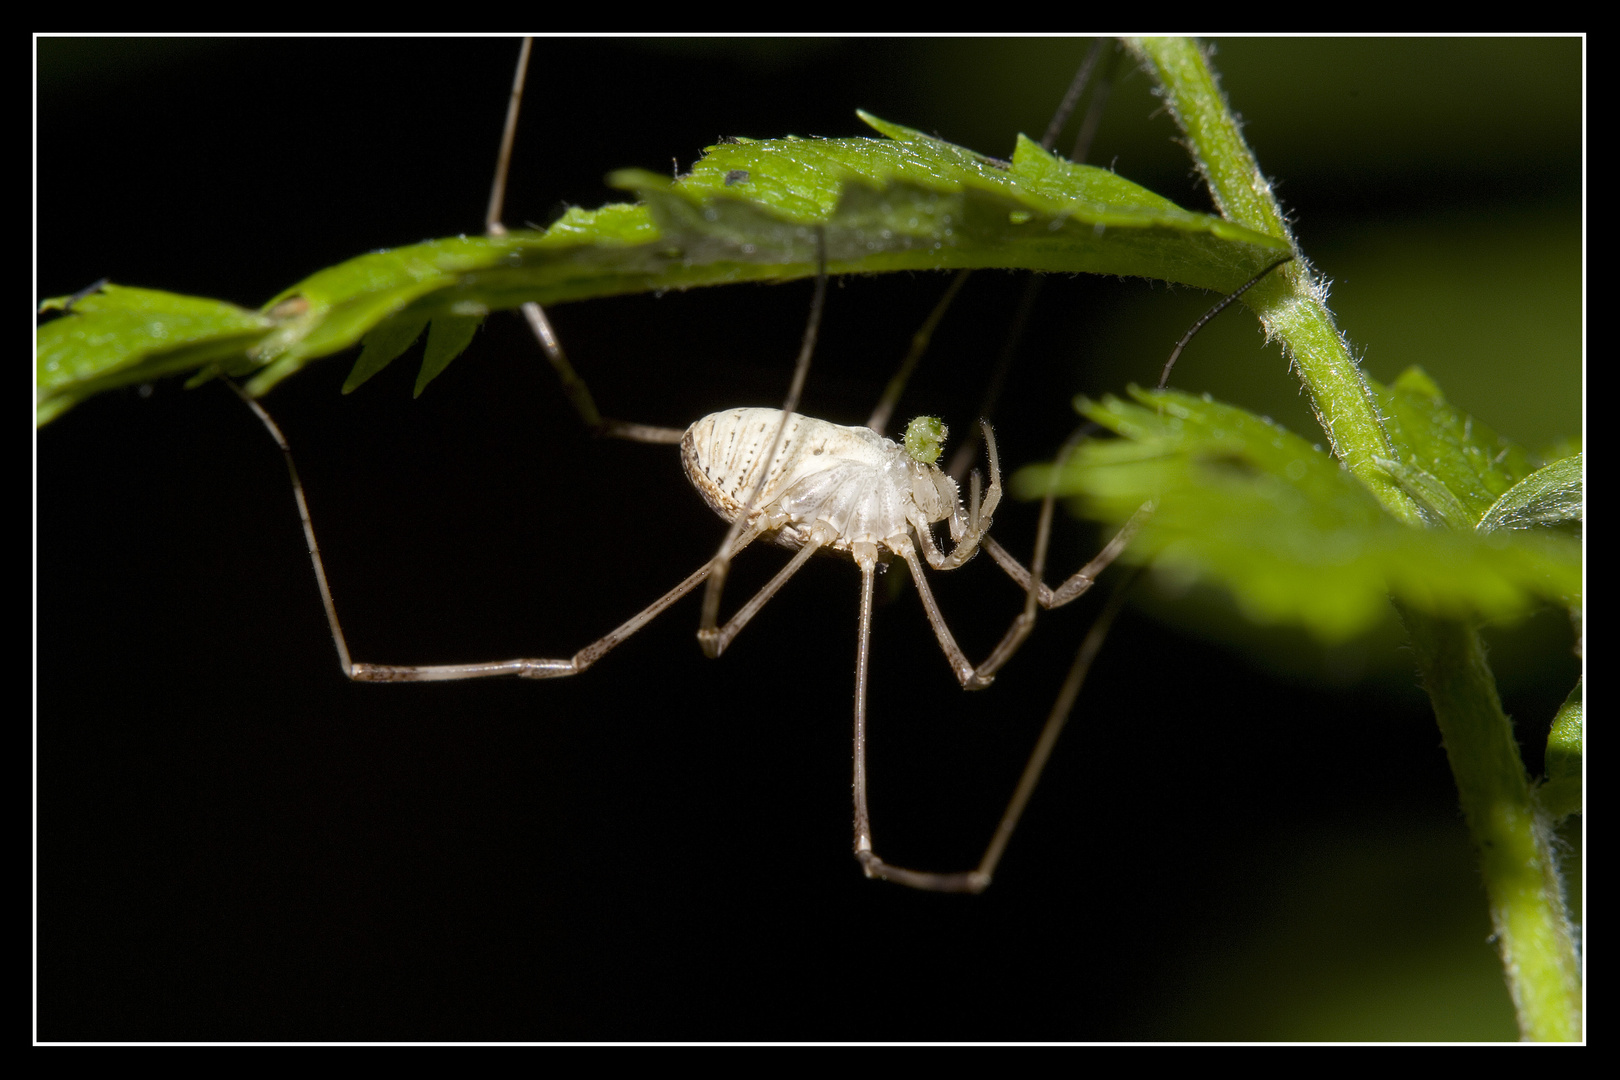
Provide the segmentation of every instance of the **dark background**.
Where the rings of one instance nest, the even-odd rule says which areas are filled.
[[[252,417],[219,386],[187,391],[176,380],[82,405],[38,434],[38,1037],[45,1039],[1032,1039],[1513,1038],[1510,1007],[1440,740],[1393,621],[1366,641],[1330,648],[1243,623],[1220,598],[1145,581],[1113,634],[994,886],[981,898],[925,895],[863,879],[849,853],[849,722],[858,578],[847,562],[817,559],[715,663],[695,646],[696,603],[684,602],[580,678],[399,687],[350,685],[338,673],[279,456]],[[68,294],[99,278],[257,304],[311,272],[365,251],[480,229],[516,43],[497,40],[43,40],[38,43],[38,296]],[[1215,63],[1368,371],[1381,380],[1422,362],[1461,405],[1536,449],[1581,431],[1580,41],[1221,41]],[[349,359],[316,365],[265,400],[294,443],[350,645],[362,661],[419,663],[570,654],[654,598],[709,556],[722,533],[667,449],[589,440],[514,317],[494,316],[471,350],[414,403],[411,355],[349,398],[338,393]],[[1088,43],[1078,40],[546,41],[537,45],[505,218],[512,226],[617,198],[601,180],[614,167],[683,168],[719,136],[864,135],[856,107],[1002,157],[1019,129],[1037,138]],[[875,619],[872,769],[877,849],[901,864],[961,870],[977,860],[1099,597],[1052,615],[988,692],[961,693],[906,588]],[[552,312],[559,332],[606,413],[676,427],[723,406],[779,403],[804,321],[808,283],[590,302]],[[1006,467],[1048,457],[1075,420],[1068,399],[1148,381],[1211,296],[1135,281],[1049,278],[997,422]],[[804,410],[860,423],[946,279],[895,275],[835,282]],[[947,321],[901,410],[968,424],[1023,280],[979,273]],[[1175,379],[1317,435],[1296,382],[1239,308],[1194,343]],[[1548,722],[1577,675],[1566,619],[1553,611],[1489,635],[1505,701],[1536,771]],[[1143,77],[1124,62],[1093,160],[1197,210],[1209,207]],[[982,558],[934,586],[969,655],[983,656],[1017,609],[1019,594]],[[1101,542],[1088,526],[1064,524],[1053,561],[1076,568]],[[737,603],[782,561],[766,549],[742,557],[729,596]],[[1033,510],[1009,501],[995,531],[1016,553],[1031,546]]]

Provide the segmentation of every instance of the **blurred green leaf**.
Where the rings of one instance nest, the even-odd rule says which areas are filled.
[[[386,367],[416,341],[430,321],[425,318],[397,318],[382,322],[364,336],[361,353],[341,388],[344,394],[352,392]]]
[[[1123,557],[1189,583],[1203,579],[1227,588],[1254,622],[1300,624],[1327,644],[1365,633],[1383,617],[1389,594],[1418,609],[1447,616],[1505,618],[1523,615],[1539,602],[1578,603],[1581,586],[1580,545],[1568,537],[1543,531],[1494,533],[1408,528],[1385,513],[1367,490],[1325,453],[1273,423],[1238,408],[1170,391],[1131,390],[1137,405],[1113,398],[1076,404],[1086,416],[1125,438],[1085,443],[1055,481],[1058,494],[1080,496],[1087,515],[1121,524],[1148,500],[1157,508]],[[1466,438],[1440,454],[1435,432],[1449,429],[1449,418],[1433,424],[1414,425],[1430,453],[1417,459],[1453,477],[1456,460],[1472,461]],[[1024,498],[1044,494],[1051,467],[1037,465],[1015,475],[1012,488]]]
[[[413,396],[419,396],[431,380],[437,376],[470,345],[476,332],[483,322],[483,316],[463,316],[447,315],[434,319],[430,327],[422,365],[414,389]]]
[[[1542,807],[1554,817],[1563,817],[1582,811],[1582,772],[1584,729],[1584,704],[1583,683],[1577,683],[1558,712],[1548,736],[1545,759],[1546,781],[1537,791]]]

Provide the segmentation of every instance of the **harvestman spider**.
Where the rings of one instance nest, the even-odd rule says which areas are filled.
[[[827,278],[821,273],[791,394],[783,409],[737,408],[710,414],[683,431],[600,419],[614,436],[640,442],[679,443],[687,476],[707,502],[732,528],[713,558],[632,618],[567,659],[529,658],[451,665],[384,665],[352,661],[329,588],[305,500],[287,441],[264,409],[237,389],[283,450],[334,643],[347,678],[369,682],[445,681],[504,675],[541,679],[580,674],[695,587],[708,581],[698,638],[707,656],[716,657],[817,550],[843,553],[853,559],[861,573],[854,725],[855,854],[868,876],[930,890],[980,892],[987,886],[1112,615],[1111,611],[1094,626],[1013,799],[977,869],[963,873],[920,872],[887,864],[873,850],[867,799],[865,739],[868,666],[874,576],[879,562],[896,556],[905,562],[941,648],[964,689],[985,689],[1034,628],[1036,605],[1055,609],[1081,596],[1121,551],[1147,510],[1134,517],[1092,561],[1054,590],[1040,582],[1052,517],[1053,499],[1044,501],[1032,573],[986,534],[1002,493],[994,432],[983,422],[991,483],[982,497],[976,471],[965,507],[956,484],[936,463],[946,430],[936,418],[920,417],[910,423],[902,446],[884,437],[875,425],[847,427],[792,412],[814,343]],[[1026,604],[987,659],[975,667],[961,651],[936,604],[922,565],[946,571],[964,565],[981,547],[1026,591]],[[717,625],[720,597],[731,558],[760,538],[797,551],[793,558],[724,625]],[[524,308],[555,363],[567,363],[537,304]],[[953,543],[947,553],[936,542],[932,526],[945,521]]]
[[[527,303],[522,310],[574,407],[592,433],[646,443],[679,444],[687,478],[730,527],[714,557],[616,629],[567,658],[531,658],[449,665],[386,665],[352,661],[335,608],[288,442],[262,407],[235,388],[282,448],[331,633],[346,677],[363,683],[444,681],[510,675],[543,680],[581,673],[685,595],[706,582],[698,639],[706,655],[716,658],[793,575],[819,550],[851,557],[861,574],[854,722],[854,852],[866,875],[922,889],[977,893],[988,885],[1119,603],[1117,595],[1089,632],[997,830],[975,870],[956,873],[923,872],[890,865],[874,851],[868,810],[865,743],[869,651],[875,571],[893,557],[905,562],[942,652],[965,690],[985,689],[1032,632],[1038,608],[1057,608],[1082,596],[1122,551],[1152,506],[1144,506],[1091,561],[1053,590],[1042,582],[1053,511],[1053,495],[1044,500],[1031,567],[1027,569],[987,534],[1002,493],[997,445],[988,421],[981,421],[990,478],[987,491],[973,471],[965,506],[956,481],[936,464],[946,431],[938,418],[920,417],[910,423],[901,445],[883,437],[883,429],[903,387],[905,370],[889,386],[865,426],[846,427],[796,413],[816,339],[826,293],[825,238],[817,226],[818,274],[809,318],[789,391],[782,408],[733,408],[710,414],[683,430],[630,423],[601,417],[584,382],[575,374],[539,304]],[[976,666],[964,655],[938,608],[922,566],[948,571],[963,566],[982,547],[1026,594],[1025,605],[986,659]],[[755,540],[768,540],[796,552],[789,562],[723,625],[718,624],[720,598],[732,559]],[[505,232],[498,219],[529,49],[525,40],[516,76],[486,224],[491,234]],[[1164,375],[1192,334],[1246,288],[1247,284],[1202,318],[1175,349]],[[943,521],[951,538],[950,550],[942,550],[932,529]],[[1078,440],[1077,435],[1060,453],[1059,466]],[[1083,83],[1096,51],[1075,82]]]

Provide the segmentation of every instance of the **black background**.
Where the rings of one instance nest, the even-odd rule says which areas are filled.
[[[219,386],[185,392],[177,381],[90,401],[40,432],[38,447],[38,1028],[41,1039],[1039,1039],[1512,1037],[1510,1014],[1439,738],[1393,624],[1371,641],[1324,652],[1288,633],[1233,629],[1216,645],[1195,630],[1220,601],[1148,588],[1116,628],[996,882],[981,898],[926,895],[863,879],[849,853],[849,722],[858,577],[846,562],[815,560],[716,663],[695,646],[696,603],[684,602],[579,679],[398,687],[350,685],[338,674],[279,456],[251,416]],[[39,85],[39,296],[71,292],[99,278],[257,304],[308,273],[364,251],[479,229],[516,46],[511,40],[42,41]],[[411,356],[347,398],[344,357],[314,367],[267,397],[298,455],[341,615],[358,659],[397,664],[569,655],[701,564],[723,530],[686,487],[673,451],[586,438],[515,318],[495,316],[464,357],[413,403]],[[683,168],[720,135],[863,135],[855,107],[1004,157],[1016,129],[1038,136],[1087,42],[542,42],[537,48],[506,217],[514,225],[616,198],[600,180],[612,167]],[[872,779],[878,851],[904,865],[960,870],[975,863],[1099,598],[1052,615],[989,692],[960,692],[907,588],[879,605],[874,636]],[[781,400],[811,288],[801,283],[594,302],[553,311],[556,327],[606,413],[674,427],[721,407]],[[1224,43],[1226,85],[1312,250],[1329,250],[1366,217],[1522,204],[1568,213],[1579,193],[1578,118],[1530,110],[1502,155],[1374,158],[1326,139],[1325,166],[1264,132],[1267,99],[1246,95],[1243,76],[1336,43]],[[997,428],[1008,467],[1047,457],[1074,421],[1068,398],[1147,381],[1209,297],[1131,282],[1050,279]],[[844,423],[861,422],[945,278],[894,276],[835,282],[804,410]],[[980,273],[953,313],[903,409],[968,422],[1023,280]],[[1122,79],[1094,159],[1195,209],[1208,208],[1139,73]],[[1532,770],[1553,709],[1576,677],[1566,623],[1551,612],[1492,640]],[[1331,70],[1369,90],[1449,64],[1470,91],[1514,96],[1512,43],[1358,43]],[[982,657],[1017,609],[1019,594],[982,558],[934,586],[968,653]],[[1302,429],[1308,419],[1284,364],[1239,309],[1187,356],[1206,373],[1236,348],[1277,388],[1270,411]],[[1097,356],[1092,334],[1125,307],[1142,342],[1135,355]],[[1053,561],[1078,567],[1100,542],[1089,528],[1064,524]],[[751,551],[738,564],[733,603],[780,565],[779,552]],[[1014,552],[1031,545],[1033,510],[1008,502],[996,530]],[[1575,42],[1520,43],[1545,68],[1579,65]],[[1329,120],[1356,116],[1357,92],[1323,79]]]

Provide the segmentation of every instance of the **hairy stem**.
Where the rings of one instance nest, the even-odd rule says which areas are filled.
[[[1325,301],[1325,294],[1308,263],[1299,253],[1267,179],[1261,173],[1198,45],[1188,38],[1139,39],[1129,43],[1159,81],[1166,106],[1186,136],[1186,144],[1211,191],[1218,210],[1229,219],[1289,241],[1298,257],[1245,294],[1243,302],[1257,313],[1269,339],[1279,339],[1310,394],[1312,405],[1336,455],[1396,516],[1416,526],[1423,520],[1414,502],[1373,460],[1392,457],[1392,450],[1364,378]]]
[[[1568,1040],[1582,1037],[1579,964],[1551,840],[1550,822],[1537,809],[1509,719],[1504,715],[1479,636],[1471,626],[1408,609],[1402,611],[1442,734],[1465,816],[1478,852],[1496,934],[1523,1037],[1538,1040]],[[1376,463],[1375,458],[1392,456],[1388,437],[1366,385],[1307,262],[1300,257],[1246,294],[1244,302],[1257,312],[1269,336],[1280,339],[1307,391],[1336,456],[1398,518],[1417,528],[1424,523],[1415,504]],[[1190,39],[1138,39],[1128,44],[1158,80],[1165,100],[1224,217],[1294,242],[1284,217],[1198,44]]]
[[[1510,722],[1503,713],[1478,634],[1469,626],[1404,612],[1458,788],[1461,805],[1478,850],[1496,934],[1522,1033],[1530,1039],[1562,1041],[1581,1038],[1580,980],[1579,967],[1556,858],[1551,845],[1551,824],[1535,805]]]

